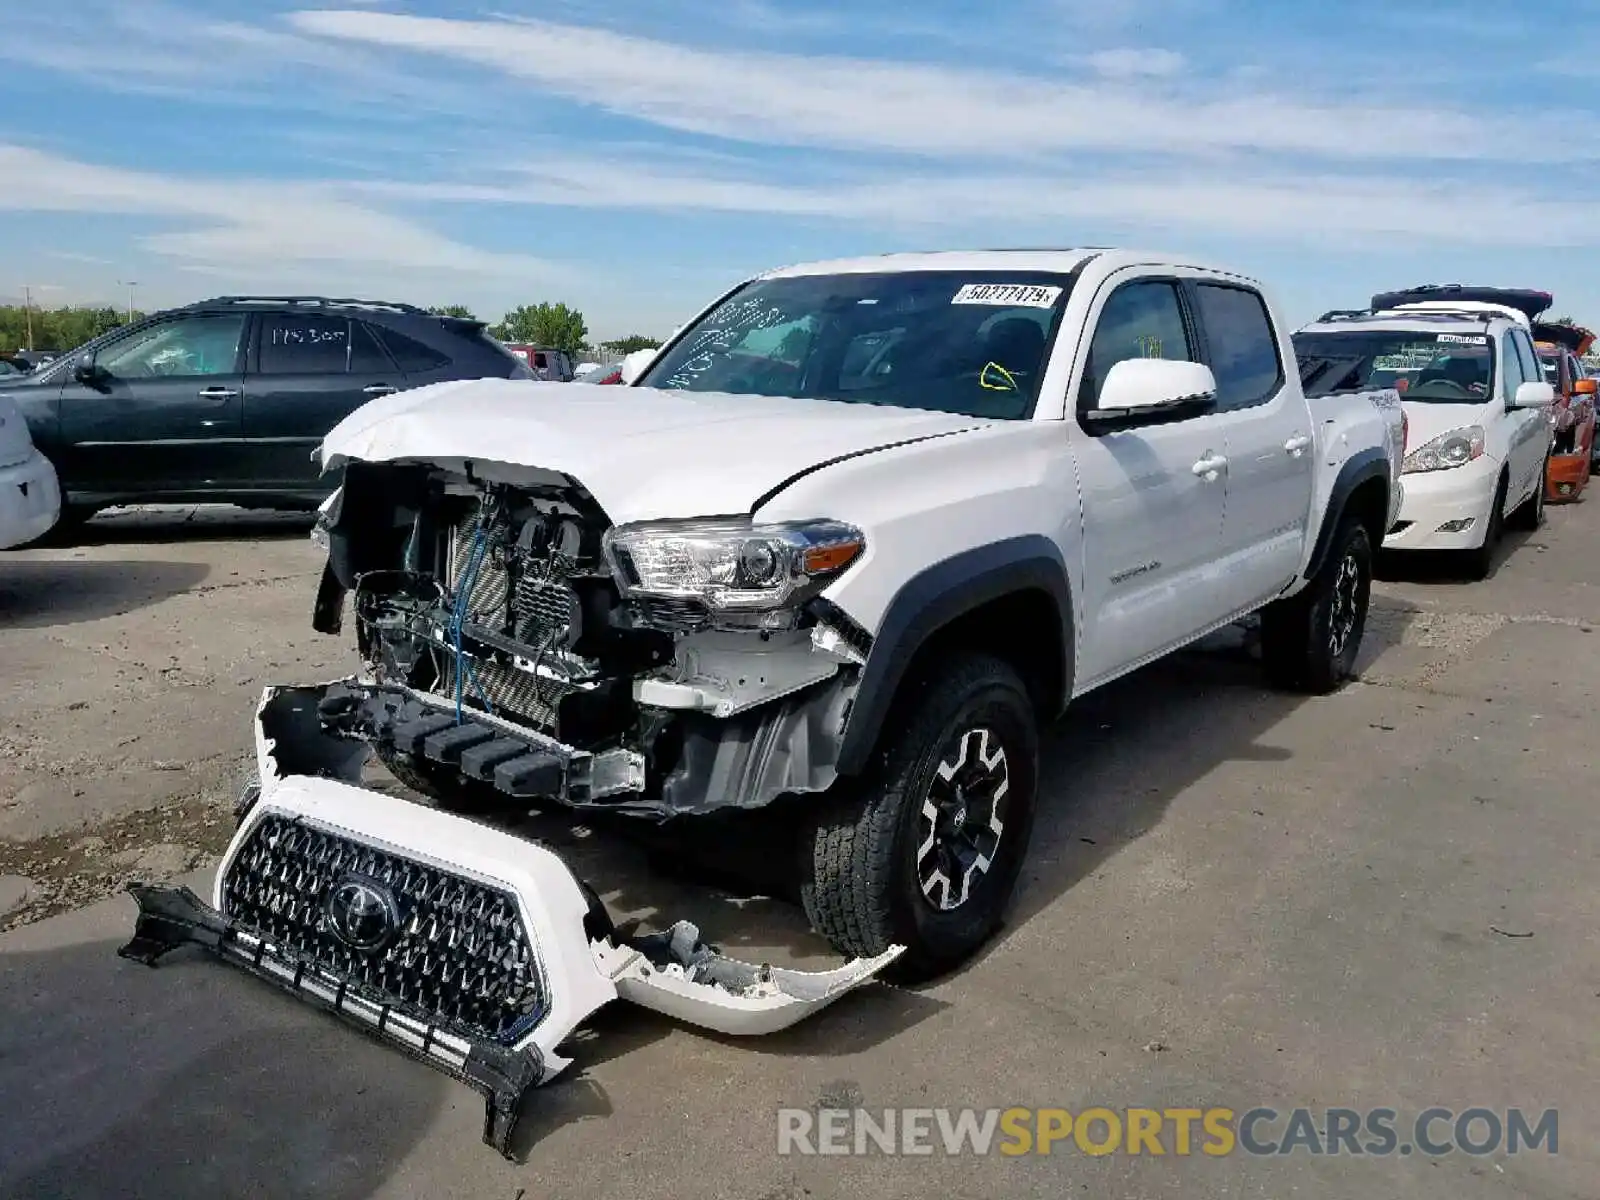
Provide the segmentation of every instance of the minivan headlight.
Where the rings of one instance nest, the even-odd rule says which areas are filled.
[[[1418,473],[1449,469],[1462,466],[1482,456],[1485,452],[1485,432],[1483,427],[1475,425],[1443,433],[1407,454],[1403,460],[1402,473]]]

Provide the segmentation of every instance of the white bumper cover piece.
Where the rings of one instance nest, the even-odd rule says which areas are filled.
[[[571,1063],[559,1053],[564,1040],[597,1009],[619,997],[697,1026],[737,1036],[785,1029],[869,980],[900,955],[902,947],[819,974],[730,960],[702,942],[694,925],[682,921],[661,934],[623,939],[563,860],[547,847],[493,827],[329,778],[282,774],[258,728],[261,782],[218,869],[209,906],[187,890],[130,885],[140,910],[134,937],[118,953],[149,965],[184,942],[201,945],[476,1088],[486,1099],[485,1140],[506,1155],[524,1092],[555,1077]]]

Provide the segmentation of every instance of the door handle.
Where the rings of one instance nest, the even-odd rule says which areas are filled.
[[[391,394],[399,390],[392,385],[380,384],[374,384],[363,388],[363,394],[376,397]]]
[[[223,401],[235,398],[240,394],[238,390],[217,386],[202,388],[198,393],[199,397],[203,399]]]
[[[1228,459],[1224,456],[1215,454],[1208,451],[1205,456],[1195,462],[1192,466],[1192,473],[1208,481],[1214,481],[1218,476],[1228,465]]]
[[[1292,457],[1300,457],[1312,444],[1312,440],[1309,436],[1297,434],[1286,441],[1284,448]]]

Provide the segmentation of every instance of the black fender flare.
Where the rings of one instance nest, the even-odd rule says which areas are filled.
[[[1041,535],[1026,535],[995,542],[956,554],[927,567],[906,581],[893,596],[877,631],[845,723],[836,768],[839,775],[854,776],[865,771],[893,701],[917,652],[933,635],[953,621],[987,603],[1022,591],[1041,590],[1053,600],[1061,625],[1063,706],[1072,693],[1075,650],[1073,602],[1065,561],[1056,543]],[[1057,712],[1040,715],[1053,720]]]
[[[1331,550],[1332,542],[1342,520],[1350,498],[1358,487],[1374,479],[1381,479],[1387,491],[1393,487],[1388,457],[1381,448],[1368,448],[1354,455],[1343,464],[1335,481],[1314,547],[1304,573],[1304,579],[1312,579],[1321,571]]]

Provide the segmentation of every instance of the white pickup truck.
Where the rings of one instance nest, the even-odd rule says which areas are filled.
[[[259,770],[208,906],[190,894],[140,887],[140,926],[126,954],[150,962],[175,943],[199,939],[253,970],[387,1034],[491,1096],[489,1140],[502,1144],[517,1088],[559,1071],[558,1043],[595,1007],[618,995],[711,1027],[754,1033],[796,1020],[886,967],[911,980],[947,970],[969,957],[998,927],[1023,863],[1037,799],[1039,731],[1080,695],[1257,610],[1267,673],[1277,684],[1323,693],[1351,674],[1367,611],[1372,555],[1396,515],[1403,428],[1394,393],[1305,399],[1288,332],[1258,282],[1186,260],[1096,249],[901,255],[792,267],[741,284],[684,327],[625,389],[486,380],[426,387],[369,403],[327,435],[322,458],[345,478],[322,520],[329,556],[313,624],[337,632],[350,595],[364,674],[332,684],[268,689],[259,712]],[[659,942],[617,936],[600,905],[548,849],[463,815],[554,805],[686,822],[710,813],[770,807],[795,819],[802,903],[816,928],[856,961],[821,977],[736,964],[705,948],[688,925]],[[435,806],[410,804],[359,787],[361,762],[373,753]]]

